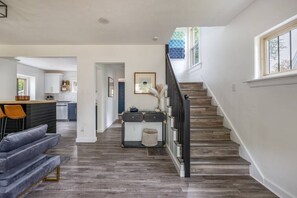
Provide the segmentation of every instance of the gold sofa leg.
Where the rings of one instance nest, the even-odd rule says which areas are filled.
[[[58,182],[60,179],[60,166],[57,166],[55,170],[56,177],[55,178],[53,177],[46,177],[45,176],[44,181],[54,182]]]

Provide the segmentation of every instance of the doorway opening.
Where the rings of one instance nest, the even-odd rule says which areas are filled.
[[[96,129],[97,133],[102,133],[115,122],[118,118],[119,110],[124,111],[125,107],[125,88],[124,84],[125,74],[125,63],[95,63],[96,71]]]

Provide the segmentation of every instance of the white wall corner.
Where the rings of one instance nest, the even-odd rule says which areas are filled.
[[[278,196],[284,198],[294,198],[294,196],[290,194],[283,189],[266,178],[251,154],[240,136],[238,132],[227,115],[222,107],[218,101],[214,93],[202,76],[203,82],[205,87],[208,91],[208,95],[212,96],[214,100],[213,99],[212,103],[218,106],[218,114],[224,117],[224,124],[227,128],[231,129],[231,139],[239,144],[240,144],[239,153],[240,156],[250,162],[251,164],[249,168],[250,172],[250,176],[252,177],[267,188]]]

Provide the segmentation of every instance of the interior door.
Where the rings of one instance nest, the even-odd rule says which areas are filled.
[[[125,82],[119,82],[118,85],[118,113],[121,113],[125,111]]]

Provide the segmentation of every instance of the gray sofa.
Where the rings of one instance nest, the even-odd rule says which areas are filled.
[[[55,180],[59,181],[60,156],[55,156],[44,154],[48,149],[52,148],[60,142],[60,135],[57,134],[51,135],[46,134],[47,129],[47,125],[42,125],[21,132],[10,134],[2,139],[0,143],[0,198],[15,198],[26,192],[26,190],[43,179],[46,179],[47,176],[56,169],[57,171],[57,177]]]

